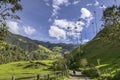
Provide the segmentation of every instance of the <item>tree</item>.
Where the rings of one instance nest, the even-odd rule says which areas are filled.
[[[62,52],[62,47],[56,46],[57,47],[53,47],[53,51],[54,53],[61,54]]]
[[[81,58],[80,63],[84,68],[88,63],[87,59],[82,59]]]
[[[22,10],[22,7],[20,3],[20,0],[0,0],[0,40],[3,40],[6,35],[8,27],[7,26],[6,20],[11,19],[20,19],[20,17],[16,15],[16,11]]]
[[[106,8],[104,12],[103,13],[103,19],[105,26],[110,25],[117,23],[119,23],[120,21],[120,16],[119,18],[120,14],[120,7],[114,6],[114,5],[111,7]]]

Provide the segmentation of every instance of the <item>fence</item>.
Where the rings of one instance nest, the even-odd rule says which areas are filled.
[[[37,74],[34,76],[29,76],[18,78],[17,78],[13,75],[11,79],[12,80],[57,80],[65,76],[68,76],[69,71],[68,73],[68,71],[64,71],[62,72],[55,72],[51,74],[44,74],[46,75]]]

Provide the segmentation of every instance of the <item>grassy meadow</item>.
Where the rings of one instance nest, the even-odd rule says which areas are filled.
[[[50,68],[51,65],[52,67],[52,63],[55,61],[53,60],[37,60],[39,61],[35,61],[31,62],[27,61],[14,62],[0,65],[0,80],[10,80],[13,74],[18,80],[20,79],[18,78],[27,77],[33,77],[37,75],[37,74],[46,75],[44,74],[49,74],[53,72]]]

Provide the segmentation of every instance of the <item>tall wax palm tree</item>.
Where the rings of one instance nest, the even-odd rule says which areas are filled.
[[[97,18],[96,11],[94,11],[95,18],[95,22],[96,32],[96,35],[98,31],[97,22]]]

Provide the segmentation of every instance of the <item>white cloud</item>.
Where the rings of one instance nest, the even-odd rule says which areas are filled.
[[[87,21],[86,27],[88,27],[90,23],[90,22],[93,18],[93,16],[91,12],[87,9],[86,8],[82,8],[81,11],[82,15],[81,13],[80,19],[81,18]]]
[[[57,19],[56,19],[53,24],[61,28],[67,29],[69,25],[72,25],[72,28],[74,26],[74,22],[67,21],[66,19],[59,19],[61,20]]]
[[[65,4],[63,5],[68,5],[69,4],[69,0],[53,0],[53,5],[58,5],[59,6]]]
[[[48,6],[50,6],[50,4],[48,3],[44,3]]]
[[[7,23],[9,27],[9,31],[16,34],[20,34],[19,29],[20,31],[20,27],[17,22],[12,21],[8,21],[8,23]]]
[[[97,1],[99,0],[96,0],[94,4],[90,3],[85,6],[93,6],[97,7],[101,9],[105,9],[106,7],[103,3],[102,5]]]
[[[54,25],[50,26],[49,35],[52,37],[54,37],[58,39],[58,40],[63,39],[65,39],[67,37],[78,38],[76,37],[80,36],[80,32],[83,30],[83,26],[86,25],[81,21],[77,22],[71,21],[69,21],[65,19],[59,19],[61,20],[57,19],[56,19],[53,24]],[[68,28],[69,26],[69,30]]]
[[[86,24],[81,21],[77,22],[76,23],[76,27],[78,28],[74,31],[81,32],[82,31],[84,26],[86,26],[84,25]]]
[[[53,5],[53,11],[52,16],[54,16],[58,14],[58,10],[60,10],[60,7],[56,5]]]
[[[26,35],[31,35],[36,32],[36,30],[30,26],[24,26],[24,25],[14,21],[8,21],[7,23],[9,27],[9,31],[15,34]]]
[[[23,29],[24,27],[24,32],[28,35],[30,35],[34,33],[35,32],[37,31],[33,28],[29,26],[24,26]]]
[[[85,6],[92,6],[92,3],[90,3]]]
[[[58,10],[62,9],[59,7],[62,5],[68,6],[70,4],[69,1],[70,0],[53,0],[53,5],[52,3],[53,9],[52,17],[53,16],[54,16],[58,14]]]
[[[99,2],[96,0],[95,4],[93,5],[95,6],[99,6]]]
[[[90,11],[88,9],[84,8],[82,8],[81,11],[82,15],[81,13],[81,18],[85,19],[91,17],[92,16]]]
[[[84,39],[82,42],[82,44],[84,44],[90,41],[89,39]]]
[[[42,0],[44,1],[46,6],[50,6],[49,0]]]
[[[54,37],[58,39],[58,40],[63,39],[65,40],[66,38],[66,31],[57,27],[58,26],[51,26],[49,31],[49,35],[52,37]]]
[[[85,26],[88,27],[90,23],[90,22],[93,18],[92,14],[88,9],[84,8],[82,8],[81,10],[81,14],[82,13],[80,17],[81,19],[81,20],[76,22],[74,21],[69,21],[65,19],[55,19],[52,25],[51,27],[50,25],[49,35],[50,37],[54,37],[59,40],[61,39],[65,39],[70,38],[76,39],[81,37],[81,33],[83,29]],[[69,30],[68,28],[69,26]],[[83,22],[84,21],[86,22]]]
[[[68,30],[68,26],[72,31],[77,31],[78,32],[82,31],[83,27],[85,24],[81,21],[77,22],[69,21],[65,19],[59,19],[61,20],[58,19],[56,20],[55,20],[53,24],[56,26],[58,26],[58,27],[63,29]],[[76,30],[75,28],[76,26]]]
[[[73,4],[75,5],[79,3],[81,0],[74,0]]]

